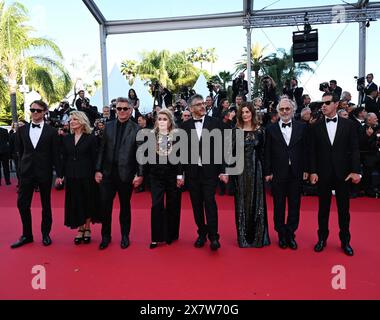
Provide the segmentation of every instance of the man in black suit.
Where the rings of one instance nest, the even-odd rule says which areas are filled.
[[[41,228],[43,245],[47,246],[52,243],[51,239],[49,235],[51,230],[52,222],[51,199],[51,190],[53,171],[53,165],[59,177],[59,143],[57,131],[55,129],[44,122],[45,113],[49,110],[47,105],[44,101],[37,100],[32,103],[30,109],[32,122],[21,127],[17,130],[15,143],[19,158],[19,174],[20,178],[17,203],[23,226],[23,233],[20,239],[10,247],[17,248],[33,241],[31,210],[31,203],[35,187],[39,188],[42,207],[42,221]]]
[[[283,94],[287,95],[289,98],[291,100],[295,102],[297,107],[296,106],[296,110],[302,106],[303,102],[302,95],[303,97],[303,87],[298,87],[298,80],[294,78],[292,78],[289,83],[289,85],[284,87],[283,90]]]
[[[0,186],[1,184],[1,167],[3,168],[4,178],[7,186],[11,184],[10,177],[9,161],[10,157],[10,145],[9,134],[7,130],[8,129],[2,128],[0,126]]]
[[[329,87],[330,93],[334,94],[335,95],[340,99],[340,98],[342,94],[342,88],[337,85],[337,81],[335,80],[330,80],[329,85],[330,85]]]
[[[102,223],[102,240],[99,247],[101,250],[107,248],[111,240],[111,228],[113,201],[117,192],[119,196],[120,210],[121,244],[121,249],[126,249],[129,245],[129,236],[131,224],[131,212],[130,203],[133,187],[137,188],[143,181],[143,167],[137,164],[136,157],[136,153],[138,146],[136,140],[136,136],[139,129],[138,125],[130,119],[133,107],[129,106],[128,99],[119,97],[116,104],[117,120],[108,122],[105,127],[97,161],[95,178],[98,183],[101,183],[100,187],[103,206],[104,219]]]
[[[295,106],[293,101],[287,98],[282,98],[276,108],[279,113],[280,119],[279,123],[270,124],[266,129],[264,172],[266,182],[272,181],[272,191],[274,207],[274,225],[279,237],[279,244],[280,248],[284,249],[288,247],[294,250],[298,248],[295,239],[295,232],[298,228],[300,211],[302,180],[308,178],[307,167],[307,145],[306,141],[307,129],[306,124],[292,120],[295,110]],[[288,202],[288,216],[285,224],[285,219],[286,199]]]
[[[210,246],[211,250],[216,250],[220,247],[218,229],[218,211],[215,199],[215,193],[218,182],[218,177],[226,184],[228,181],[228,176],[223,174],[225,165],[218,164],[214,156],[215,149],[221,150],[223,145],[217,145],[211,140],[210,146],[207,150],[210,154],[208,161],[202,157],[202,148],[206,148],[207,143],[205,143],[204,135],[209,132],[215,129],[222,133],[222,123],[219,119],[205,115],[206,110],[202,95],[196,94],[190,98],[189,102],[190,110],[192,113],[192,118],[182,124],[181,128],[186,131],[188,138],[188,163],[185,167],[185,179],[188,183],[195,221],[198,228],[198,237],[194,244],[195,247],[199,248],[203,247],[208,237],[211,243]],[[199,154],[192,154],[195,150],[199,150]],[[192,158],[197,159],[196,163],[191,162]],[[199,144],[199,148],[193,145],[194,143]]]
[[[372,75],[374,74],[370,73],[366,76],[367,84],[364,90],[366,96],[367,95],[371,95],[369,94],[373,91],[378,91],[378,87],[373,81],[374,76]]]
[[[85,113],[89,120],[92,127],[94,126],[95,120],[99,118],[100,117],[98,112],[97,107],[93,106],[90,105],[90,101],[86,96],[85,98],[85,93],[83,89],[78,92],[79,96],[79,97],[76,102],[76,106],[78,111],[81,111]]]
[[[245,76],[244,72],[240,72],[238,77],[233,80],[232,87],[232,93],[233,91],[232,97],[232,101],[234,102],[236,98],[237,95],[240,95],[245,98],[243,99],[245,100],[246,96],[248,93],[248,81],[243,79],[245,78]]]
[[[322,98],[323,103],[322,108],[322,112],[324,116],[321,121],[317,123],[312,127],[311,134],[311,139],[310,180],[312,184],[318,183],[319,211],[318,212],[318,242],[313,249],[317,252],[321,252],[324,249],[329,233],[328,225],[332,193],[335,189],[338,211],[341,246],[346,255],[352,256],[354,252],[350,244],[351,235],[349,229],[350,216],[349,209],[349,201],[350,183],[358,184],[361,180],[360,169],[360,156],[358,142],[358,135],[351,120],[346,119],[337,116],[337,107],[340,98],[330,93],[325,93]]]

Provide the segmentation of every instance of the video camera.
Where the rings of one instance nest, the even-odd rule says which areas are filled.
[[[207,82],[207,87],[210,93],[212,93],[214,89],[214,84],[210,81]]]
[[[365,78],[363,77],[359,77],[355,76],[354,79],[356,79],[357,85],[357,91],[361,92],[364,91],[365,87]]]
[[[324,82],[319,85],[319,90],[323,92],[326,92],[327,89],[330,93],[331,89],[330,91],[330,86],[328,82]]]

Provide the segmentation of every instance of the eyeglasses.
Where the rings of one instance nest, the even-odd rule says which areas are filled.
[[[199,102],[195,104],[192,104],[192,107],[200,107],[204,105],[204,102]]]
[[[183,117],[191,117],[191,115],[185,114],[184,113]]]
[[[327,100],[329,101],[324,101],[325,106],[326,105],[330,105],[333,101],[331,100]]]
[[[126,107],[117,107],[116,110],[120,112],[121,111],[127,111],[131,109],[132,108]]]
[[[291,110],[288,106],[287,108],[279,108],[280,113],[281,112],[286,112],[284,111],[289,112]]]
[[[41,113],[45,110],[40,109],[36,109],[32,108],[30,110],[31,113]]]

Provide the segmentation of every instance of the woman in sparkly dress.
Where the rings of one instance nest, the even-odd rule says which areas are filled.
[[[169,244],[178,239],[179,235],[181,200],[181,192],[180,188],[184,183],[181,164],[171,164],[169,157],[173,149],[175,124],[172,113],[168,109],[164,109],[158,112],[154,130],[156,141],[156,164],[149,164],[151,187],[152,204],[151,213],[151,223],[152,241],[150,245],[151,249],[156,248],[160,242],[165,242]],[[164,201],[166,196],[166,205]]]
[[[264,129],[257,123],[255,110],[252,104],[247,102],[242,104],[237,113],[237,130],[243,130],[244,134],[244,169],[241,174],[233,177],[235,188],[235,218],[237,230],[238,244],[240,248],[257,247],[262,247],[270,244],[268,229],[267,210],[264,186],[263,169]]]

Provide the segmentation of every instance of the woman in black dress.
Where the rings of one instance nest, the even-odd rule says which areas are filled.
[[[151,223],[152,241],[150,245],[151,249],[156,248],[159,242],[165,242],[169,244],[178,239],[179,235],[181,200],[181,192],[180,188],[184,183],[181,166],[180,164],[174,165],[170,163],[169,156],[171,154],[173,145],[175,143],[173,133],[175,129],[175,124],[173,115],[168,109],[164,109],[158,112],[154,130],[156,141],[156,164],[149,164],[149,168],[151,188],[152,203],[151,214]],[[163,203],[166,196],[166,205]]]
[[[70,115],[70,134],[64,137],[62,145],[62,177],[57,178],[57,183],[62,183],[65,178],[65,215],[64,224],[72,229],[79,228],[78,233],[74,240],[74,244],[86,243],[90,243],[91,239],[91,235],[90,222],[97,222],[98,202],[99,197],[97,194],[97,185],[94,178],[95,174],[95,163],[97,156],[97,141],[95,136],[91,134],[91,130],[88,118],[83,112],[77,111],[73,111]]]
[[[233,177],[235,186],[235,218],[237,230],[238,244],[240,248],[257,247],[262,247],[270,244],[268,229],[267,211],[264,184],[263,170],[264,132],[263,128],[257,122],[255,110],[252,103],[245,102],[238,110],[237,117],[237,130],[244,130],[244,169],[242,174]]]

